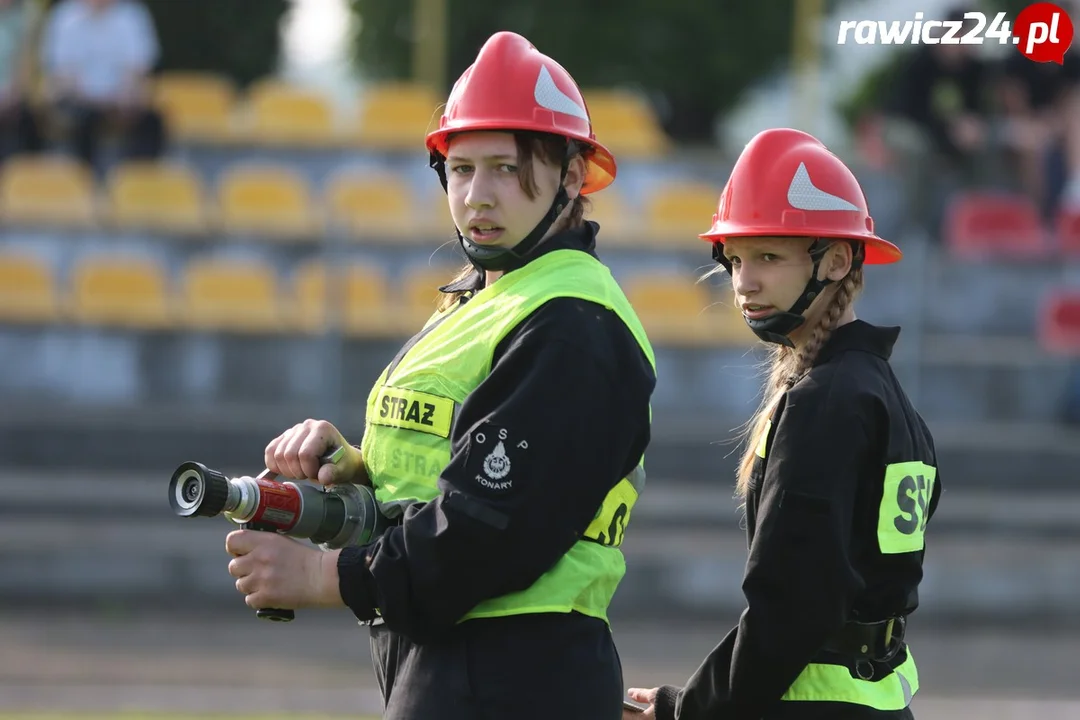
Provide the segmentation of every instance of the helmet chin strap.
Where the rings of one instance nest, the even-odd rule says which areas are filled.
[[[569,198],[562,184],[565,175],[560,181],[559,189],[547,212],[541,220],[527,236],[512,248],[478,244],[457,231],[460,245],[474,267],[482,271],[506,271],[518,268],[525,263],[529,254],[536,248],[569,203]]]
[[[466,237],[455,227],[455,231],[460,245],[469,260],[478,271],[507,271],[518,268],[525,264],[529,256],[540,243],[566,207],[571,203],[564,185],[571,157],[578,152],[577,144],[569,140],[562,164],[558,190],[548,210],[540,221],[527,236],[511,248],[479,244]],[[429,164],[437,173],[445,192],[449,189],[445,167],[445,159],[436,153],[431,153]]]
[[[834,282],[829,277],[819,281],[818,274],[821,260],[831,243],[825,243],[816,238],[807,250],[813,261],[812,274],[801,295],[787,311],[775,313],[766,318],[754,320],[744,318],[751,330],[763,341],[794,348],[794,344],[789,335],[805,323],[804,312],[826,287]],[[732,268],[731,264],[724,255],[722,243],[716,242],[713,247],[713,258],[727,269],[730,276]],[[856,256],[861,264],[861,250],[856,252]]]

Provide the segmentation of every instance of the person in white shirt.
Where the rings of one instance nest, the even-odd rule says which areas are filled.
[[[34,8],[27,0],[0,0],[0,149],[4,157],[14,153],[36,152],[43,148],[39,125],[28,99],[28,82],[30,71],[31,36],[36,16]]]
[[[90,165],[97,165],[100,134],[109,129],[118,129],[125,140],[125,156],[129,158],[150,158],[160,156],[164,148],[165,132],[162,116],[151,105],[147,78],[158,59],[160,50],[152,18],[145,6],[136,0],[63,0],[50,12],[42,39],[41,58],[51,107],[70,130],[76,154]]]

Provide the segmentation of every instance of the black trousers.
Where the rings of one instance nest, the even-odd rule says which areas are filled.
[[[125,159],[132,160],[158,159],[165,150],[166,134],[163,116],[153,108],[138,108],[125,112],[66,101],[55,108],[66,117],[70,127],[72,144],[77,157],[92,167],[97,167],[102,134],[109,122],[116,125],[122,137],[122,154]]]
[[[573,613],[533,615],[471,620],[461,624],[448,640],[420,645],[380,624],[371,627],[371,644],[376,676],[385,701],[384,720],[551,720],[620,720],[624,690],[621,664],[608,625],[597,619]]]
[[[44,146],[39,119],[27,102],[21,100],[0,111],[0,155],[6,157],[17,154],[40,152]]]

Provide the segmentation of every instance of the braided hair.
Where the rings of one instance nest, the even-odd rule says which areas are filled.
[[[772,352],[769,375],[762,402],[755,414],[744,427],[745,447],[738,467],[736,488],[737,494],[742,497],[746,495],[757,447],[767,432],[772,415],[782,396],[810,370],[818,354],[837,326],[838,322],[863,286],[863,271],[861,265],[853,268],[835,287],[828,306],[810,332],[809,338],[798,350],[777,344]]]

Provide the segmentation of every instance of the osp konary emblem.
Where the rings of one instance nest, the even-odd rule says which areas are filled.
[[[500,440],[492,451],[485,459],[483,465],[484,473],[493,480],[501,480],[510,472],[511,462],[505,451],[504,443]]]

